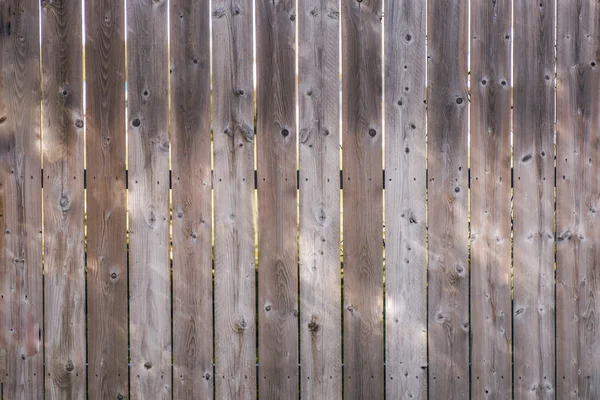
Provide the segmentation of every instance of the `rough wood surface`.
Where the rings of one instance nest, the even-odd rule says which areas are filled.
[[[128,152],[129,174],[128,178],[129,236],[130,344],[130,375],[131,397],[135,399],[171,399],[171,294],[169,226],[169,162],[168,101],[169,66],[167,48],[167,0],[128,0],[127,7],[128,42],[127,47],[128,91]]]
[[[170,0],[171,112],[171,125],[173,185],[172,195],[173,269],[173,335],[174,373],[173,388],[174,398],[193,398],[212,399],[213,393],[212,265],[211,167],[210,122],[210,24],[209,1],[181,0]]]
[[[126,202],[126,152],[125,79],[124,2],[87,1],[86,6],[86,127],[87,171],[87,306],[88,396],[93,399],[116,399],[119,395],[128,397],[128,352]]]
[[[299,99],[300,220],[299,247],[300,275],[300,319],[301,397],[307,399],[341,399],[342,393],[341,295],[340,254],[340,202],[339,171],[340,159],[339,136],[340,113],[339,48],[339,6],[337,0],[312,0],[298,3],[299,47],[298,95]]]
[[[296,14],[295,2],[291,0],[256,1],[257,120],[258,200],[258,249],[259,255],[258,278],[258,293],[259,333],[258,337],[259,395],[261,399],[289,399],[298,397],[299,372],[298,367],[298,300],[296,142],[295,44]]]
[[[471,161],[471,344],[471,395],[476,398],[512,399],[512,342],[511,289],[511,111],[511,0],[501,0],[493,2],[485,0],[472,0],[471,5],[471,101],[470,105]]]
[[[256,330],[255,257],[253,215],[255,202],[254,179],[254,99],[253,76],[253,44],[252,37],[253,9],[252,0],[213,0],[212,7],[213,43],[219,43],[213,49],[213,108],[215,233],[215,369],[216,378],[215,398],[220,399],[244,399],[256,397]]]
[[[555,398],[555,381],[554,262],[554,40],[554,2],[550,0],[530,1],[519,0],[514,2],[514,93],[513,97],[514,165],[514,267],[513,333],[514,341],[514,396],[521,399],[534,398]]]
[[[600,250],[600,223],[597,215],[600,197],[599,163],[600,123],[599,63],[600,51],[600,6],[597,1],[585,0],[577,2],[558,2],[557,61],[557,225],[556,283],[557,321],[557,397],[563,399],[587,399],[600,398],[600,335],[597,327],[600,308],[598,301],[600,294],[599,270]]]
[[[461,399],[469,396],[469,302],[468,240],[467,105],[467,85],[468,3],[461,0],[429,0],[428,8],[428,190],[429,284],[428,288],[429,338],[429,394],[430,398]]]
[[[40,102],[41,96],[39,42],[39,2],[30,0],[24,1],[8,0],[0,3],[0,240],[0,383],[0,399],[34,399],[43,397],[43,353],[42,330],[43,321],[42,272],[42,209],[40,139]]]
[[[382,28],[382,4],[380,0],[366,0],[361,2],[353,1],[342,1],[342,93],[343,161],[344,239],[343,244],[344,266],[343,325],[344,395],[346,399],[361,399],[382,398],[384,389],[383,286],[383,209],[382,164],[382,56],[381,52]]]
[[[42,81],[43,95],[42,112],[44,187],[43,217],[44,221],[44,294],[46,398],[84,398],[86,394],[86,332],[84,306],[85,302],[84,227],[84,158],[82,42],[81,30],[82,16],[81,2],[57,1],[42,1]]]
[[[425,398],[427,394],[427,305],[426,226],[426,88],[425,84],[426,66],[426,1],[388,0],[385,5],[385,126],[385,187],[386,343],[386,393],[388,398],[400,399]]]

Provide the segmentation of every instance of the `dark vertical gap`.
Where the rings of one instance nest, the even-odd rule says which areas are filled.
[[[467,114],[467,206],[467,260],[468,282],[468,328],[469,332],[468,339],[468,372],[469,376],[468,383],[468,388],[469,398],[472,398],[472,346],[472,336],[473,332],[472,327],[471,304],[472,264],[471,221],[471,137],[472,133],[471,120],[471,92],[472,88],[471,83],[471,27],[471,16],[472,12],[471,5],[471,0],[468,1],[467,16],[468,25],[467,38],[467,63],[468,67],[467,76],[467,81],[466,85],[468,89]]]
[[[553,3],[554,11],[554,84],[554,130],[553,134],[554,138],[554,182],[553,186],[554,214],[553,234],[554,238],[553,245],[554,249],[554,277],[553,281],[554,311],[554,387],[554,398],[557,399],[558,393],[556,389],[558,377],[557,372],[557,352],[558,348],[557,343],[557,314],[556,310],[557,298],[556,286],[557,280],[557,244],[556,240],[557,234],[557,203],[558,189],[556,183],[558,147],[557,137],[558,133],[557,128],[558,119],[557,110],[557,97],[558,81],[557,76],[558,32],[558,0]]]
[[[43,128],[43,102],[40,98],[40,113],[39,117],[40,135],[40,143],[39,147],[40,153],[41,179],[41,224],[40,228],[41,232],[41,258],[42,288],[41,300],[42,306],[42,327],[39,331],[39,335],[42,351],[42,372],[41,383],[45,388],[46,368],[46,363],[45,328],[45,269],[44,246],[45,235],[44,228],[44,204],[43,183],[44,179],[43,162],[43,143],[44,139]],[[41,44],[43,35],[42,28],[42,10],[41,1],[38,4],[38,20],[39,50],[39,62],[40,96],[43,96],[43,78],[42,69],[43,61],[42,57],[43,53]],[[43,399],[45,400],[47,391],[43,390]]]
[[[511,72],[510,83],[511,87],[510,102],[510,126],[511,138],[510,161],[511,172],[510,187],[511,194],[510,197],[510,235],[511,239],[510,248],[510,278],[511,300],[511,311],[510,309],[511,320],[511,398],[514,399],[515,389],[514,353],[514,130],[514,80],[513,76],[514,64],[514,0],[511,0],[511,22],[510,45],[510,54]]]
[[[385,167],[386,163],[385,152],[385,146],[389,145],[385,142],[385,138],[387,134],[385,120],[385,71],[386,67],[385,46],[385,26],[386,22],[385,17],[385,1],[381,1],[381,43],[380,47],[381,57],[381,85],[382,89],[381,106],[382,111],[380,116],[382,129],[384,136],[382,140],[382,196],[382,234],[381,238],[382,262],[382,273],[383,319],[382,336],[383,344],[382,348],[383,352],[383,393],[384,399],[387,398],[387,381],[386,377],[387,373],[386,352],[387,311],[386,292],[386,269],[387,265],[386,240],[387,235],[386,228],[386,202],[385,179]]]

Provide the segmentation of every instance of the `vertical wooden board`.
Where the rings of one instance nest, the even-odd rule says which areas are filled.
[[[300,319],[301,397],[308,399],[341,399],[342,394],[341,291],[340,246],[339,127],[340,123],[339,40],[339,6],[337,0],[312,0],[298,3],[299,47],[298,95],[299,99],[300,220],[299,249],[300,271]]]
[[[426,59],[426,1],[406,1],[388,0],[385,5],[385,132],[386,136],[385,161],[386,293],[386,393],[388,397],[398,399],[425,398],[427,394],[427,323],[426,208]]]
[[[599,61],[600,53],[600,6],[596,1],[588,0],[580,2],[558,2],[557,59],[557,228],[556,260],[557,285],[556,290],[557,312],[557,392],[559,398],[600,398],[600,337],[597,329],[599,309],[597,299],[600,295],[598,263],[600,258],[600,227],[597,214],[600,198],[600,183],[598,173],[600,154],[598,150],[600,125]]]
[[[508,399],[512,397],[512,378],[511,255],[511,91],[510,87],[511,67],[511,0],[501,0],[493,2],[483,0],[472,0],[471,5],[471,102],[470,106],[471,160],[471,339],[471,394],[476,398],[490,397]]]
[[[86,333],[84,308],[85,296],[84,235],[84,145],[82,59],[82,15],[81,2],[57,1],[42,1],[42,89],[43,93],[42,114],[44,186],[44,292],[46,396],[50,398],[84,398],[86,394],[86,352],[85,337]]]
[[[86,25],[86,105],[87,189],[87,306],[88,396],[93,399],[115,398],[128,395],[128,353],[126,203],[126,170],[125,73],[124,2],[87,1],[85,5]]]
[[[215,233],[215,361],[216,386],[215,395],[217,399],[244,399],[256,397],[256,329],[255,257],[253,216],[254,204],[254,95],[253,68],[253,42],[251,33],[253,21],[253,1],[213,0],[212,7],[213,43],[219,44],[213,47],[213,98]]]
[[[343,164],[344,284],[343,324],[344,396],[349,399],[383,398],[384,389],[383,308],[383,208],[382,161],[382,26],[382,4],[380,0],[342,1],[342,96]]]
[[[514,348],[514,398],[554,398],[555,382],[554,263],[554,49],[554,2],[550,0],[531,1],[514,0],[514,108],[513,112],[514,154],[514,296],[513,304]]]
[[[128,40],[127,47],[128,93],[128,152],[129,174],[128,178],[129,236],[130,338],[130,373],[131,397],[135,399],[166,399],[171,397],[171,296],[169,225],[169,168],[168,97],[169,69],[167,42],[167,0],[128,0],[127,9]]]
[[[43,397],[43,354],[41,341],[43,317],[41,241],[42,209],[40,139],[40,102],[41,96],[39,46],[39,1],[6,1],[0,4],[0,235],[0,382],[4,382],[0,394],[5,399],[38,398]]]
[[[296,124],[295,55],[296,6],[293,0],[256,1],[257,122],[258,196],[258,250],[259,254],[258,285],[259,335],[258,339],[259,367],[259,397],[264,399],[293,398],[298,397],[298,277],[297,254]]]
[[[429,397],[434,398],[462,399],[469,397],[469,302],[468,236],[467,111],[467,85],[468,3],[461,0],[429,0],[428,7],[428,224],[428,258],[429,268],[428,305]]]
[[[171,109],[171,123],[173,186],[173,326],[174,379],[173,388],[175,398],[195,398],[210,399],[213,395],[212,363],[213,353],[212,283],[211,148],[210,139],[210,24],[209,0],[171,0],[170,5]]]

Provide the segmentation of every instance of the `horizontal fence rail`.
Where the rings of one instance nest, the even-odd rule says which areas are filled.
[[[0,399],[444,399],[600,399],[600,222],[600,5],[597,1],[519,0],[84,0],[1,0],[0,9]]]

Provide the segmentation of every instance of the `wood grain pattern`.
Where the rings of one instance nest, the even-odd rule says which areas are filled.
[[[131,397],[135,399],[171,399],[171,294],[169,224],[169,163],[168,101],[169,67],[167,43],[167,0],[128,0],[127,11],[128,42],[127,47],[128,91],[128,156],[129,174],[128,178],[129,236],[130,330],[130,375]]]
[[[471,4],[471,109],[470,113],[471,151],[471,309],[471,366],[471,395],[477,398],[512,399],[512,371],[511,260],[511,89],[511,0],[492,1],[474,0]]]
[[[259,255],[258,278],[258,293],[259,333],[258,337],[259,369],[259,398],[264,399],[289,399],[298,397],[299,372],[298,367],[298,304],[296,146],[295,42],[296,18],[295,2],[290,0],[256,1],[257,113],[258,206],[258,249]]]
[[[427,398],[427,296],[426,231],[426,87],[425,79],[426,71],[426,1],[388,0],[385,5],[385,132],[386,136],[385,153],[385,182],[386,318],[386,397],[398,399]]]
[[[468,239],[467,108],[467,85],[468,3],[460,0],[429,0],[428,7],[428,190],[429,284],[428,288],[429,338],[429,397],[434,398],[459,399],[467,398],[469,394],[469,303]]]
[[[85,323],[84,208],[83,168],[84,144],[83,115],[82,46],[81,28],[82,18],[81,3],[60,1],[42,1],[42,85],[43,97],[42,110],[44,189],[44,254],[45,318],[46,398],[84,398],[86,393],[85,381],[86,367]]]
[[[88,396],[93,399],[116,399],[119,395],[128,397],[128,352],[126,202],[126,153],[125,72],[124,3],[113,1],[89,1],[85,3],[86,27],[86,127],[87,171],[87,306]]]
[[[0,4],[0,236],[0,387],[0,399],[34,399],[43,397],[43,356],[42,329],[43,321],[42,262],[42,209],[40,139],[40,102],[41,96],[39,42],[39,1],[5,1]]]
[[[300,271],[300,329],[301,397],[307,399],[341,399],[342,390],[341,296],[340,243],[340,205],[339,170],[340,160],[339,137],[340,112],[339,51],[339,6],[337,0],[313,0],[298,3],[299,47],[298,95],[299,99],[300,220],[299,249]]]
[[[535,2],[516,0],[514,4],[514,109],[513,113],[514,153],[514,296],[513,304],[514,348],[514,396],[521,399],[534,398],[554,398],[555,380],[554,264],[554,117],[554,2],[550,0]]]
[[[213,395],[212,361],[213,355],[212,302],[212,248],[210,110],[210,22],[209,1],[173,0],[170,3],[171,111],[172,168],[173,172],[172,210],[173,214],[173,306],[174,398],[194,398],[211,399]]]
[[[253,22],[253,5],[251,0],[213,0],[212,9],[213,43],[220,44],[213,47],[213,113],[215,228],[215,346],[216,382],[215,395],[217,399],[244,399],[256,397],[256,328],[255,257],[253,215],[255,202],[254,181],[254,107],[252,26]]]
[[[382,56],[381,51],[382,29],[381,25],[382,5],[381,0],[367,0],[362,2],[352,1],[342,2],[342,97],[344,234],[343,252],[344,260],[344,297],[343,323],[344,397],[348,399],[361,399],[382,398],[384,389],[383,350],[383,218],[382,153]]]
[[[597,90],[600,84],[599,70],[600,54],[600,5],[596,1],[585,0],[577,2],[558,2],[557,59],[557,191],[556,297],[557,305],[557,397],[565,399],[591,399],[600,397],[600,338],[597,327],[600,310],[598,303],[600,292],[599,272],[600,248],[600,227],[597,214],[600,198],[600,185],[599,172],[600,154],[598,148],[600,141],[600,94]]]

